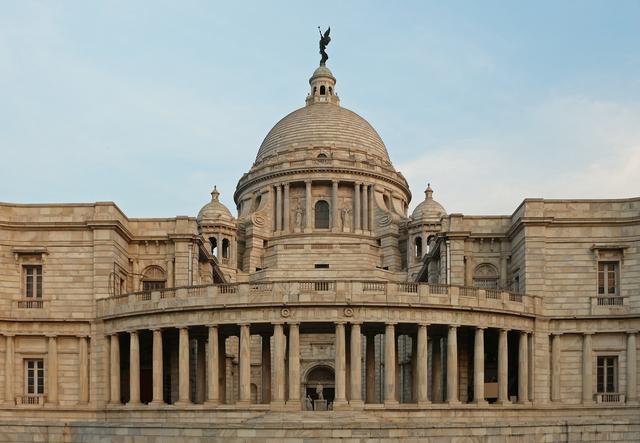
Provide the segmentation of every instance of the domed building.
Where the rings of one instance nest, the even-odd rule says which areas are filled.
[[[334,74],[323,64],[312,73],[304,106],[281,119],[264,138],[251,169],[241,177],[233,196],[238,211],[235,216],[220,201],[217,187],[196,217],[130,219],[111,201],[82,204],[0,204],[0,305],[4,314],[0,322],[0,428],[17,441],[155,442],[256,441],[404,439],[458,442],[530,441],[637,441],[640,437],[637,336],[640,326],[640,198],[609,200],[561,200],[525,199],[511,215],[471,216],[446,211],[428,184],[424,198],[409,215],[411,193],[405,177],[393,167],[385,142],[364,118],[340,105]]]

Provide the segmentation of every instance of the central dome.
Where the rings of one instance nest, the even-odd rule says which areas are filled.
[[[267,135],[261,145],[256,158],[257,163],[269,156],[274,155],[278,152],[304,146],[315,147],[321,146],[328,147],[334,146],[339,148],[360,149],[380,158],[386,163],[390,162],[386,148],[383,141],[373,127],[364,119],[354,112],[333,103],[326,103],[316,102],[292,112],[279,121]]]
[[[290,113],[278,122],[267,135],[261,145],[256,158],[257,163],[269,157],[281,152],[300,148],[331,147],[353,150],[358,150],[379,158],[383,163],[390,164],[388,153],[382,140],[373,127],[364,119],[357,114],[339,105],[340,101],[335,92],[336,79],[326,66],[322,65],[314,71],[309,81],[311,88],[306,100],[306,106]]]

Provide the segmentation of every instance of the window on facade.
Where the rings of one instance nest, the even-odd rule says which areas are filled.
[[[23,271],[24,269],[24,274],[25,282],[24,280],[25,296],[28,298],[35,298],[39,299],[42,298],[42,286],[43,282],[42,269],[42,265],[25,265]]]
[[[230,243],[228,239],[224,238],[222,241],[222,258],[226,258],[225,259],[230,257]]]
[[[320,95],[325,95],[326,91],[326,89],[324,85],[323,85],[321,86],[320,87]]]
[[[165,287],[166,279],[165,274],[163,269],[158,266],[149,266],[143,274],[142,285],[142,291],[154,291],[166,288]]]
[[[414,253],[415,257],[420,258],[422,257],[422,238],[417,236],[414,240]]]
[[[492,264],[485,263],[476,267],[474,272],[473,283],[475,287],[487,289],[498,289],[498,274],[496,269]]]
[[[211,253],[213,256],[217,256],[217,239],[214,237],[209,238],[209,239],[211,246]]]
[[[315,206],[315,228],[325,229],[329,228],[329,203],[323,200],[319,200]]]
[[[619,291],[618,262],[598,262],[598,295],[618,295]]]
[[[597,356],[597,393],[618,393],[618,379],[617,375],[618,369],[618,356]]]
[[[44,361],[41,359],[29,359],[25,361],[25,395],[44,395]]]

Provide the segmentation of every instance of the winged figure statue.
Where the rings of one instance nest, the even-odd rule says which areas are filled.
[[[326,52],[326,48],[331,41],[330,34],[330,26],[323,34],[319,26],[318,28],[320,35],[320,39],[319,43],[321,58],[320,65],[323,66],[329,58]]]

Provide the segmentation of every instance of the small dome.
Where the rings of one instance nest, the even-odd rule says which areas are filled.
[[[219,201],[219,193],[214,185],[214,189],[211,193],[212,198],[210,202],[203,206],[199,212],[197,218],[197,223],[216,222],[229,222],[233,221],[233,217],[228,208]]]
[[[310,82],[314,79],[318,77],[328,77],[334,80],[335,82],[335,78],[332,73],[331,70],[324,65],[320,65],[314,72],[311,77]]]
[[[412,214],[412,220],[417,221],[427,219],[440,219],[441,216],[446,215],[446,211],[442,205],[433,199],[433,191],[429,183],[425,193],[425,200],[418,205],[414,210]]]

